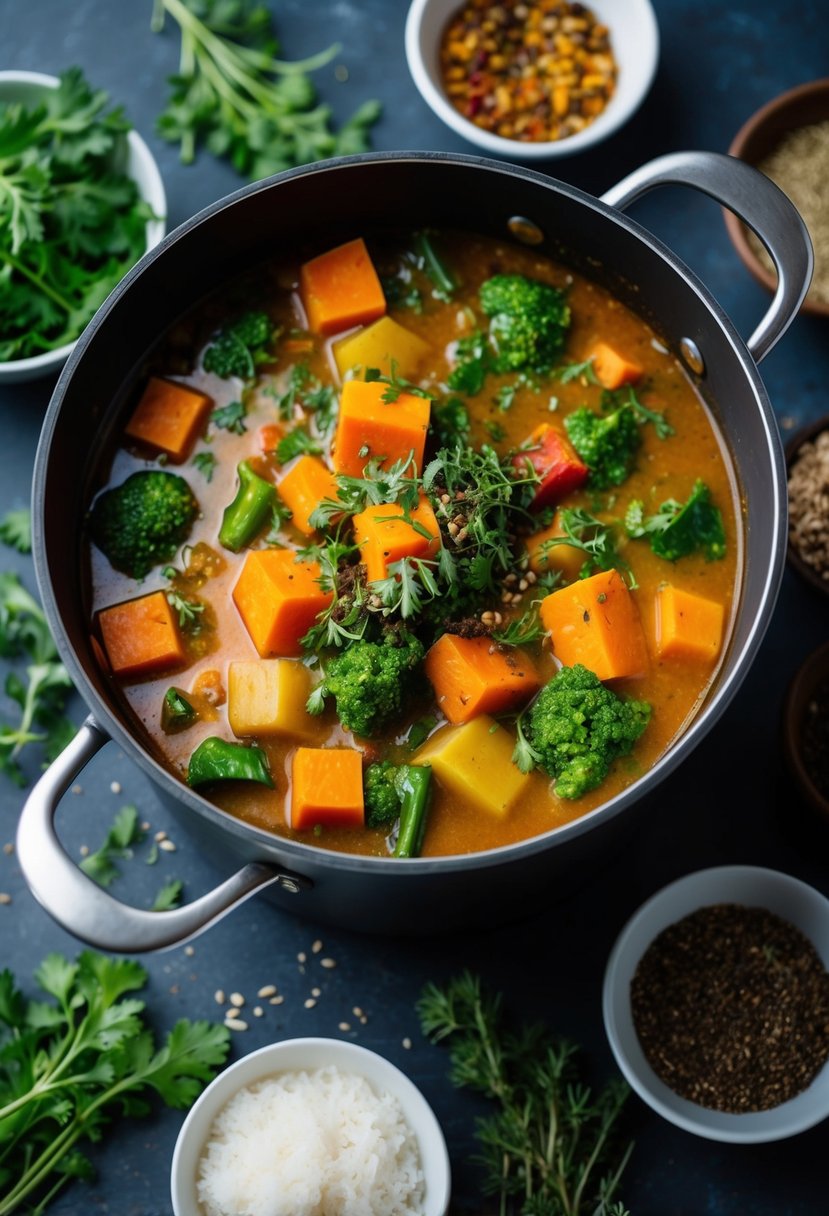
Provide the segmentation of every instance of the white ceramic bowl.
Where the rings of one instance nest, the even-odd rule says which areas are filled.
[[[633,1023],[630,1002],[630,982],[645,950],[662,930],[703,906],[730,903],[767,909],[801,930],[813,944],[825,966],[829,966],[829,900],[809,885],[781,872],[749,866],[725,866],[692,873],[659,891],[637,911],[620,934],[610,956],[604,978],[603,1009],[606,1032],[618,1065],[633,1089],[659,1114],[684,1130],[712,1140],[736,1143],[759,1143],[784,1139],[814,1126],[829,1115],[829,1063],[804,1092],[776,1107],[756,1113],[726,1113],[707,1109],[677,1095],[653,1072],[642,1050]]]
[[[659,51],[659,32],[651,0],[587,0],[587,6],[610,30],[613,50],[619,68],[616,92],[603,112],[582,131],[559,141],[526,142],[504,138],[483,130],[462,116],[450,102],[442,87],[439,57],[439,49],[443,31],[451,15],[461,8],[463,0],[412,0],[405,29],[405,48],[411,74],[424,99],[438,117],[458,134],[493,155],[521,160],[543,160],[575,154],[606,138],[632,116],[648,92],[657,66]]]
[[[127,157],[125,172],[136,182],[140,195],[150,206],[156,218],[146,224],[146,250],[158,244],[164,235],[167,206],[165,192],[158,167],[149,149],[141,137],[133,130],[127,134]],[[35,72],[9,70],[0,72],[0,103],[21,102],[28,105],[35,105],[44,90],[57,88],[59,81],[57,77]],[[31,380],[57,372],[66,360],[74,346],[74,342],[36,356],[7,362],[0,362],[0,384]]]
[[[385,1091],[397,1098],[403,1113],[417,1140],[426,1184],[423,1216],[445,1216],[449,1204],[451,1188],[450,1164],[445,1140],[437,1118],[419,1090],[406,1075],[380,1055],[351,1042],[326,1038],[297,1038],[275,1043],[253,1052],[229,1067],[208,1086],[191,1109],[183,1125],[175,1147],[172,1165],[171,1190],[174,1216],[197,1216],[201,1210],[197,1196],[197,1168],[214,1121],[220,1111],[239,1090],[281,1072],[299,1070],[311,1070],[334,1064],[341,1072],[362,1075],[378,1092]]]

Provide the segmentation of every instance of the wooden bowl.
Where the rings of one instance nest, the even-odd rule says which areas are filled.
[[[799,128],[829,119],[829,77],[798,86],[769,101],[749,118],[735,136],[729,149],[730,154],[756,166],[776,148],[787,134]],[[776,279],[759,260],[748,242],[746,226],[734,215],[727,212],[724,217],[728,233],[739,256],[748,270],[759,283],[772,293],[776,287]],[[829,303],[808,296],[801,308],[806,313],[829,317]]]
[[[823,685],[829,683],[829,642],[826,642],[806,658],[795,674],[789,686],[784,703],[782,724],[784,757],[790,773],[803,797],[829,826],[829,797],[816,786],[803,758],[803,730],[809,706],[817,689]]]
[[[814,439],[824,431],[829,431],[829,413],[797,431],[786,443],[785,454],[787,473],[790,471],[797,458],[803,444]],[[812,566],[805,562],[790,539],[787,544],[787,563],[796,573],[825,596],[829,597],[829,579],[823,579]]]

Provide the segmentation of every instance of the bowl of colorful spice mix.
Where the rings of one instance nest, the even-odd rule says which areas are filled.
[[[829,642],[826,642],[806,658],[795,674],[788,688],[783,711],[783,746],[787,766],[804,799],[829,825]]]
[[[815,588],[829,596],[829,414],[797,432],[786,445],[789,527],[787,556],[790,567]]]
[[[637,911],[619,936],[608,961],[602,993],[606,1033],[620,1069],[639,1096],[668,1121],[699,1136],[724,1142],[759,1143],[786,1138],[812,1127],[829,1114],[829,900],[810,885],[781,872],[750,866],[725,866],[692,873],[659,891]]]
[[[630,118],[649,91],[660,55],[658,27],[650,0],[592,0],[588,5],[559,0],[413,0],[408,14],[405,40],[407,60],[415,83],[433,112],[458,134],[492,154],[522,160],[545,159],[574,154],[607,137]]]
[[[829,175],[829,77],[803,84],[774,98],[749,117],[732,141],[729,153],[749,163],[770,177],[794,203],[804,220],[814,246],[815,268],[811,286],[802,307],[803,312],[829,317],[829,209],[826,205],[826,182]],[[729,235],[739,256],[753,277],[772,293],[776,289],[777,275],[769,255],[757,236],[729,211],[724,216]]]

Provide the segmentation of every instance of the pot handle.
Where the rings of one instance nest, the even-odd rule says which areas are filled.
[[[262,863],[248,863],[218,887],[183,908],[160,912],[138,909],[118,901],[80,870],[64,849],[55,832],[54,817],[60,799],[86,765],[110,738],[90,716],[70,743],[33,788],[21,812],[16,841],[16,853],[24,875],[36,899],[57,922],[75,936],[98,949],[130,954],[171,948],[193,938],[259,890],[276,883],[293,894],[310,885],[309,880]]]
[[[709,196],[734,213],[758,236],[771,257],[778,275],[777,288],[770,307],[746,344],[757,364],[768,354],[793,321],[804,299],[811,280],[814,262],[811,240],[801,216],[787,196],[768,178],[753,167],[735,157],[711,152],[681,152],[665,155],[643,165],[602,195],[602,202],[621,211],[655,187],[662,185],[687,185]]]

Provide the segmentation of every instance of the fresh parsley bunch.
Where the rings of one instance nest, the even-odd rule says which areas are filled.
[[[36,1198],[39,1213],[71,1178],[91,1179],[95,1170],[78,1145],[100,1139],[111,1121],[150,1113],[146,1097],[153,1090],[169,1107],[187,1109],[226,1059],[230,1035],[225,1027],[202,1021],[179,1020],[159,1048],[141,1016],[145,1003],[129,994],[143,987],[148,975],[138,963],[84,951],[74,963],[58,954],[48,955],[36,972],[37,985],[54,1001],[26,1000],[8,969],[0,973],[0,1216],[16,1212]]]
[[[18,103],[0,107],[0,363],[34,356],[76,340],[103,300],[146,249],[146,222],[153,216],[133,181],[123,170],[128,122],[120,108],[109,110],[107,93],[93,90],[78,67],[62,73],[58,88],[45,91],[43,103],[33,108]]]

